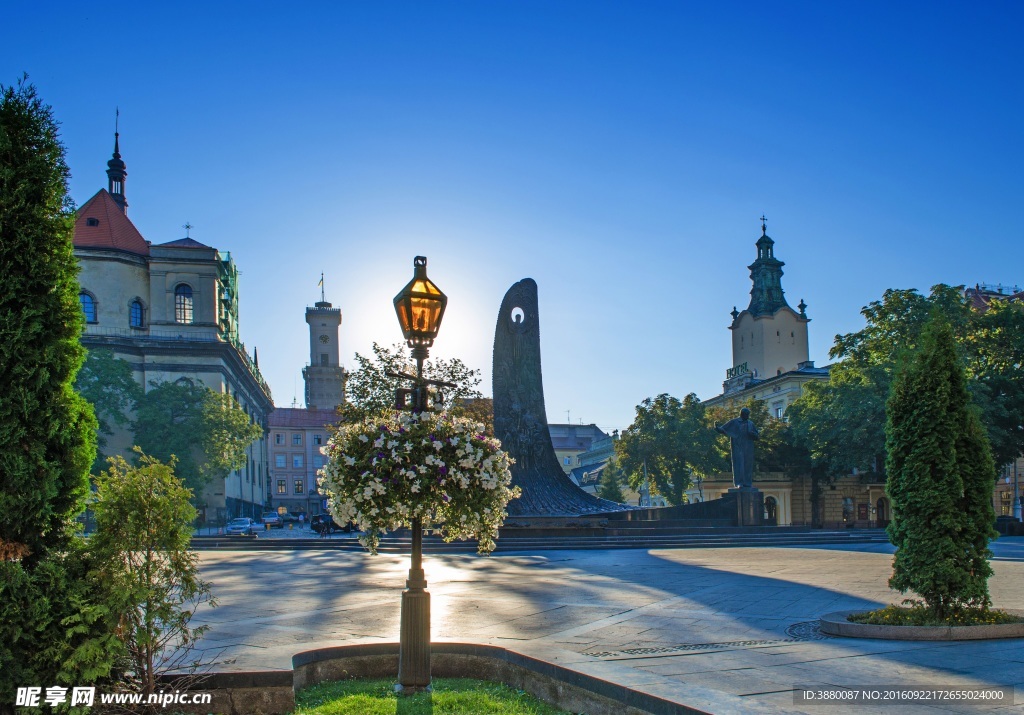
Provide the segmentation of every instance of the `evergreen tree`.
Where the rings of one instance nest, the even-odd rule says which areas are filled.
[[[73,391],[73,382],[85,356],[79,340],[84,321],[78,297],[77,266],[72,247],[73,205],[67,194],[68,169],[51,109],[38,98],[34,87],[23,80],[15,87],[0,87],[0,275],[4,276],[0,295],[0,414],[0,554],[22,554],[27,567],[67,544],[72,518],[81,511],[88,485],[87,476],[95,451],[95,420],[87,403]]]
[[[621,489],[622,479],[622,473],[616,460],[613,456],[605,465],[602,470],[598,489],[597,496],[603,499],[620,503],[626,501]]]
[[[886,407],[887,492],[893,506],[893,518],[888,528],[891,541],[897,548],[890,585],[904,593],[909,590],[918,594],[940,620],[965,607],[988,607],[989,539],[995,536],[991,491],[996,472],[987,437],[968,390],[964,367],[960,363],[951,326],[936,312],[922,332],[920,347],[901,361],[904,365],[895,378]]]
[[[0,710],[11,707],[18,684],[87,684],[110,668],[95,628],[102,608],[93,603],[85,580],[72,518],[83,509],[89,472],[95,453],[96,423],[90,406],[72,388],[85,353],[78,340],[84,323],[78,297],[77,268],[72,246],[73,206],[67,194],[68,170],[52,111],[38,97],[34,87],[23,79],[16,87],[0,87],[0,291],[0,575]]]

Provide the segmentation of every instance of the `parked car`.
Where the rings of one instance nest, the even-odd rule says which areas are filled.
[[[343,527],[338,525],[329,514],[319,514],[313,516],[309,526],[313,531],[323,535],[335,533],[340,531],[347,533],[353,531],[351,522]]]
[[[253,519],[246,517],[240,517],[230,521],[225,528],[225,535],[252,535],[256,533],[260,527]]]
[[[282,528],[284,524],[284,521],[278,512],[266,512],[262,514],[262,522],[266,525],[268,525],[272,528]]]

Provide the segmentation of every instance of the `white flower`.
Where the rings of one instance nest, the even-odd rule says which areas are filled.
[[[375,448],[382,448],[384,444],[385,440],[383,435],[382,435],[373,443]]]
[[[365,443],[369,441],[368,437],[364,434],[360,434],[358,437],[359,441]]]
[[[347,455],[343,455],[343,459],[346,465],[351,466],[355,465],[356,461],[354,458]]]

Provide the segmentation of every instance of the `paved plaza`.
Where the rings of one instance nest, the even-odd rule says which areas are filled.
[[[832,611],[871,608],[903,598],[885,585],[891,570],[891,546],[878,544],[831,547],[521,552],[487,557],[427,554],[424,561],[432,599],[432,639],[496,644],[654,694],[667,694],[715,711],[901,713],[992,712],[1024,714],[1024,639],[965,642],[905,642],[821,637],[816,628],[816,617]],[[207,552],[200,553],[203,576],[210,581],[221,606],[201,613],[197,620],[213,626],[202,644],[221,670],[290,669],[293,653],[339,644],[398,641],[400,595],[408,567],[408,557],[318,550]],[[1015,686],[1015,705],[955,703],[837,706],[794,703],[794,688],[808,686],[967,688]],[[1024,609],[1024,538],[996,541],[990,592],[997,607]]]

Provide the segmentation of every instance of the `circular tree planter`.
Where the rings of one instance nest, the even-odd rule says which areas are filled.
[[[945,641],[1013,638],[1024,638],[1024,622],[986,625],[962,626],[911,626],[879,625],[855,623],[847,620],[850,615],[869,611],[840,611],[824,615],[819,620],[821,632],[832,636],[897,640],[926,641]],[[1005,609],[1001,609],[1012,615],[1024,617],[1024,611]]]

